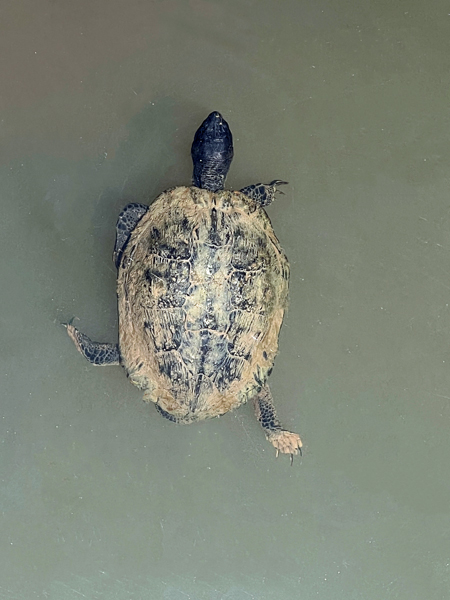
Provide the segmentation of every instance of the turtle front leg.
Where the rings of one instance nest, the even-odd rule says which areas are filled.
[[[267,439],[276,448],[276,456],[278,457],[279,452],[286,454],[290,454],[292,464],[294,455],[302,454],[302,441],[298,434],[283,429],[278,419],[269,386],[265,385],[261,390],[254,398],[255,410],[256,416],[264,431]]]
[[[113,260],[117,268],[118,268],[123,251],[132,231],[142,217],[148,210],[148,206],[137,203],[130,203],[122,210],[118,218],[116,226],[116,241],[113,256]]]
[[[63,325],[66,327],[68,335],[70,336],[80,353],[91,363],[97,366],[116,365],[120,365],[120,355],[118,345],[94,342],[87,336],[79,331],[70,323]]]
[[[289,183],[284,181],[278,180],[274,180],[268,184],[264,184],[260,183],[250,185],[241,189],[240,192],[251,198],[262,206],[266,206],[270,204],[275,198],[275,193],[285,193],[276,188],[281,185],[286,185]]]

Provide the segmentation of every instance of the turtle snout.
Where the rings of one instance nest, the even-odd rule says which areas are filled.
[[[213,110],[208,116],[203,123],[202,126],[204,128],[204,132],[215,139],[221,139],[229,133],[229,127],[226,121],[219,112]]]

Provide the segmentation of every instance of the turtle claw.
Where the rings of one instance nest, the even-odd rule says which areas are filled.
[[[289,182],[280,180],[274,180],[268,184],[270,185],[268,186],[273,186],[288,185]]]
[[[268,187],[272,189],[274,194],[275,193],[285,195],[285,191],[284,193],[281,189],[278,189],[278,186],[283,185],[287,185],[288,183],[289,182],[279,180],[275,180],[268,184]]]
[[[290,465],[292,468],[293,464],[294,455],[292,452],[290,455]],[[280,450],[276,449],[276,458],[280,457],[279,456],[279,451]],[[300,455],[302,455],[301,451],[300,450]]]
[[[73,325],[74,320],[79,320],[79,318],[74,316],[66,323],[67,322],[62,322],[61,325],[63,326],[67,329],[68,327]]]

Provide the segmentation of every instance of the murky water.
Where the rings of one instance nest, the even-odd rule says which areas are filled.
[[[450,585],[450,181],[449,153],[450,13],[448,2],[241,1],[87,2],[26,1],[8,4],[2,12],[0,183],[1,205],[1,477],[0,596],[6,598],[180,600],[447,599]],[[287,192],[268,211],[292,265],[291,300],[271,385],[283,424],[300,432],[306,445],[303,460],[276,459],[248,405],[220,419],[189,426],[176,426],[158,416],[118,367],[92,368],[76,351],[60,323],[76,315],[80,327],[97,340],[116,341],[115,271],[111,259],[117,214],[127,201],[150,202],[163,188],[191,181],[190,145],[195,128],[212,109],[222,111],[235,137],[235,159],[227,182],[231,188],[278,178],[291,182]]]

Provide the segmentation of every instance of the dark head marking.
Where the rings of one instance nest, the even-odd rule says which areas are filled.
[[[191,150],[191,154],[194,166],[193,175],[193,184],[197,187],[215,192],[224,188],[225,181],[233,156],[233,148],[232,135],[227,122],[218,112],[212,112],[203,122],[197,131],[195,135]]]

